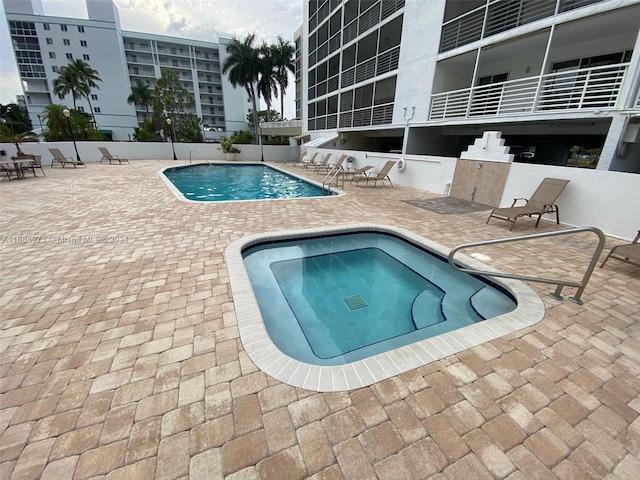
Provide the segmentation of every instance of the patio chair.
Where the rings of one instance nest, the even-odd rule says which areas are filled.
[[[350,183],[353,183],[354,180],[358,179],[358,177],[367,175],[367,171],[373,168],[373,166],[371,165],[367,165],[360,168],[356,169],[352,171],[347,171],[345,172],[347,176],[351,174],[351,178]]]
[[[310,158],[301,162],[303,169],[308,169],[310,165],[315,165],[315,160],[318,155],[318,152],[315,152]]]
[[[12,180],[12,176],[15,176],[16,178],[20,178],[20,169],[16,164],[12,163],[0,163],[0,171],[6,174],[6,175],[10,182]]]
[[[23,172],[26,170],[30,170],[36,178],[36,169],[39,168],[45,176],[46,176],[41,163],[41,155],[32,155],[28,154],[23,156],[10,157],[14,160],[30,160],[29,162],[21,165]]]
[[[388,174],[391,170],[394,165],[395,165],[396,161],[391,160],[387,161],[380,171],[376,173],[368,175],[366,173],[361,175],[357,179],[356,184],[356,188],[361,180],[365,180],[366,184],[368,184],[370,180],[374,182],[374,187],[378,186],[377,185],[377,181],[381,181],[384,185],[384,181],[387,180],[393,188],[393,185]]]
[[[342,165],[344,162],[348,157],[348,155],[341,155],[337,162],[334,164],[328,162],[318,168],[317,173],[326,172],[327,174],[337,169],[341,171],[344,171]]]
[[[113,155],[109,152],[107,148],[103,147],[98,147],[99,151],[103,154],[102,155],[100,162],[101,163],[108,160],[110,165],[111,164],[116,161],[120,164],[124,162],[129,163],[129,160],[125,158],[121,158],[117,155]]]
[[[329,159],[332,155],[332,153],[327,153],[324,157],[320,162],[316,162],[314,166],[314,173],[318,173],[322,170],[326,169]]]
[[[518,218],[524,216],[538,216],[535,226],[537,228],[543,214],[556,213],[556,223],[559,224],[559,209],[555,202],[570,180],[551,178],[548,177],[543,179],[533,194],[529,199],[523,198],[515,198],[511,207],[493,209],[490,214],[486,222],[487,224],[492,217],[512,222],[510,230],[512,230]],[[525,205],[520,206],[516,206],[517,200],[525,200]]]
[[[53,157],[51,165],[52,168],[57,162],[64,168],[66,164],[72,164],[75,168],[79,165],[83,165],[86,169],[86,165],[84,162],[75,160],[71,157],[65,157],[63,153],[57,148],[48,148]]]
[[[307,152],[305,149],[301,149],[299,157],[297,159],[295,158],[291,160],[286,160],[282,163],[285,165],[290,163],[293,166],[304,163],[304,157],[306,156]]]
[[[626,263],[639,267],[640,267],[640,243],[637,242],[640,240],[640,229],[634,240],[629,244],[619,245],[612,248],[600,266],[601,269],[610,258]]]

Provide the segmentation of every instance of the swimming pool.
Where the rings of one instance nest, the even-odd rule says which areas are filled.
[[[187,165],[167,168],[161,171],[161,175],[174,194],[180,199],[199,202],[211,202],[241,200],[287,199],[336,195],[334,191],[323,189],[321,185],[313,183],[262,163],[246,163],[240,164],[214,163],[206,164]]]
[[[479,292],[462,307],[447,299],[450,280],[436,273],[434,281],[427,275],[442,267],[432,265],[416,267],[417,257],[447,256],[448,249],[403,229],[368,224],[251,236],[232,243],[225,252],[241,339],[249,357],[265,372],[286,383],[319,391],[339,391],[365,386],[538,322],[544,314],[542,300],[522,282],[503,279],[495,282],[491,289],[478,288],[478,280],[470,277],[462,280],[471,291]],[[353,309],[356,313],[347,329],[332,330],[322,323],[313,325],[273,324],[273,314],[260,309],[266,293],[269,303],[276,306],[275,317],[314,317],[313,307]],[[370,262],[376,256],[375,268],[389,272],[402,271],[403,279],[384,282],[371,282],[369,272],[361,282],[350,274],[354,254],[356,261]],[[374,308],[387,311],[379,316],[383,319],[393,318],[391,335],[383,338],[378,327],[368,324],[376,315]],[[320,237],[334,244],[337,256],[320,253],[314,240]],[[514,298],[516,305],[497,307],[493,290],[504,290],[510,303]],[[334,271],[309,281],[297,282],[310,270],[326,270],[329,264]],[[325,301],[309,293],[324,290],[334,290],[337,301]],[[461,255],[464,265],[487,270],[487,266]],[[264,247],[266,259],[255,262],[250,258]],[[254,267],[261,271],[257,279],[249,279]],[[266,291],[274,285],[281,291],[278,295]],[[398,246],[409,243],[409,251],[401,252]],[[331,320],[336,315],[330,311],[322,315]],[[343,278],[343,285],[331,284],[337,278]],[[398,322],[396,312],[403,311],[403,320]],[[436,311],[437,316],[423,315],[425,311]],[[434,336],[424,339],[425,331]],[[448,324],[456,324],[451,331]]]

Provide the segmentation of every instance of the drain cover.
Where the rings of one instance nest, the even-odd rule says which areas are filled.
[[[361,295],[358,294],[346,297],[343,297],[343,301],[349,310],[352,311],[367,307],[368,305]]]

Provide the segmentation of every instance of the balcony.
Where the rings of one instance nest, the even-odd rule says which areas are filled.
[[[443,24],[442,29],[440,51],[441,53],[478,40],[545,18],[553,16],[556,12],[561,13],[603,1],[605,0],[538,0],[534,1],[526,0],[495,0],[455,18]]]
[[[623,80],[630,63],[622,63],[614,65],[575,70],[530,77],[436,94],[432,95],[429,120],[466,119],[484,117],[498,117],[557,112],[597,110],[615,108]]]

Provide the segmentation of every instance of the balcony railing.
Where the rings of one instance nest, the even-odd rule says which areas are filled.
[[[549,74],[440,93],[432,95],[429,120],[437,120],[461,118],[502,116],[544,113],[555,111],[601,109],[613,108],[616,104],[625,73],[630,63],[618,64]]]
[[[494,0],[487,4],[465,13],[443,24],[441,38],[440,52],[444,52],[469,43],[545,18],[555,15],[556,11],[560,13],[603,1],[599,0]]]

